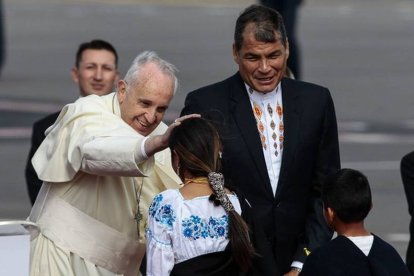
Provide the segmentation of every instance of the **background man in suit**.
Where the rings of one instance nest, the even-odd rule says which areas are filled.
[[[409,228],[410,232],[410,239],[407,250],[406,257],[406,262],[409,269],[412,274],[414,274],[414,223],[413,219],[414,211],[414,150],[404,156],[401,161],[401,165],[400,170],[403,184],[407,201],[409,212],[411,219]]]
[[[80,95],[85,96],[92,94],[100,95],[104,95],[112,92],[114,84],[118,79],[118,56],[114,47],[108,42],[101,40],[94,40],[80,44],[76,54],[75,66],[71,70],[72,79],[78,84]],[[31,146],[26,164],[25,173],[26,181],[30,199],[32,204],[35,202],[38,193],[41,187],[42,182],[38,177],[32,165],[31,160],[33,156],[45,137],[45,130],[55,122],[60,112],[56,112],[45,117],[35,122],[32,129]]]
[[[340,167],[337,126],[334,106],[328,89],[317,85],[283,78],[289,53],[289,44],[287,40],[282,18],[275,10],[259,5],[252,5],[244,10],[237,20],[235,30],[233,49],[234,60],[238,64],[239,72],[224,81],[201,88],[188,94],[181,114],[199,113],[213,121],[220,133],[223,144],[222,162],[224,175],[238,188],[243,192],[253,206],[254,212],[263,223],[268,241],[273,251],[279,270],[286,275],[298,275],[308,252],[331,239],[332,233],[324,221],[320,196],[320,188],[325,176]]]

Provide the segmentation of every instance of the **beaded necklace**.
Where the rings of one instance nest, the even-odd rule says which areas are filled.
[[[196,177],[192,178],[185,178],[184,185],[191,184],[207,185],[211,186],[210,185],[208,181],[208,178],[206,177]]]

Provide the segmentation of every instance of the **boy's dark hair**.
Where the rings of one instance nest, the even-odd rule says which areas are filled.
[[[370,211],[372,204],[371,192],[368,180],[362,173],[356,170],[344,168],[328,176],[322,188],[322,198],[325,208],[329,207],[335,211],[339,219],[346,223],[359,222],[364,220]]]
[[[96,50],[106,50],[113,53],[115,57],[115,65],[118,66],[118,55],[115,49],[109,42],[103,40],[97,39],[95,39],[89,42],[85,42],[79,45],[76,55],[76,59],[75,64],[76,68],[78,68],[84,51],[89,49]]]

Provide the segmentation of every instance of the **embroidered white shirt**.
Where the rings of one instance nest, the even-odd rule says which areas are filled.
[[[147,231],[147,275],[154,275],[158,276],[169,275],[174,265],[192,258],[209,253],[223,251],[228,243],[228,216],[225,211],[221,206],[216,206],[209,200],[209,196],[204,196],[198,197],[188,200],[184,199],[178,189],[170,189],[156,195],[149,209]],[[240,214],[241,210],[240,204],[236,195],[228,195],[236,211]]]
[[[262,147],[265,161],[273,193],[275,195],[279,178],[280,171],[283,152],[283,146],[279,138],[279,129],[281,124],[283,124],[283,119],[279,118],[276,109],[277,102],[282,108],[282,91],[280,83],[274,90],[265,94],[255,91],[245,84],[247,89],[252,109],[254,111],[255,104],[259,106],[262,112],[261,120],[264,127],[263,129],[263,133],[266,145]],[[274,123],[277,136],[276,140],[272,137],[275,131],[270,127],[272,120]],[[274,109],[272,113],[268,112],[268,104]],[[276,148],[272,145],[275,143],[277,144]],[[274,154],[277,149],[278,154]]]

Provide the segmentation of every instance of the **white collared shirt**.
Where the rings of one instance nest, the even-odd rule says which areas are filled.
[[[246,84],[245,84],[253,111],[254,113],[255,105],[259,106],[262,112],[260,119],[264,127],[263,129],[262,145],[263,152],[270,181],[272,187],[273,195],[275,195],[279,178],[280,171],[283,152],[283,142],[279,141],[280,132],[278,131],[281,124],[283,124],[283,114],[280,119],[277,113],[276,108],[277,102],[283,109],[282,98],[282,94],[281,83],[273,91],[266,93],[262,93],[255,91]],[[272,107],[273,111],[271,114],[268,110],[268,104]],[[272,120],[275,126],[274,130],[270,127]],[[273,139],[274,131],[277,136],[276,140]],[[279,151],[277,155],[275,154],[275,150]],[[276,144],[277,149],[273,146],[275,142]]]
[[[347,236],[347,238],[351,240],[367,257],[373,245],[374,236],[373,235],[369,235],[367,236]]]

